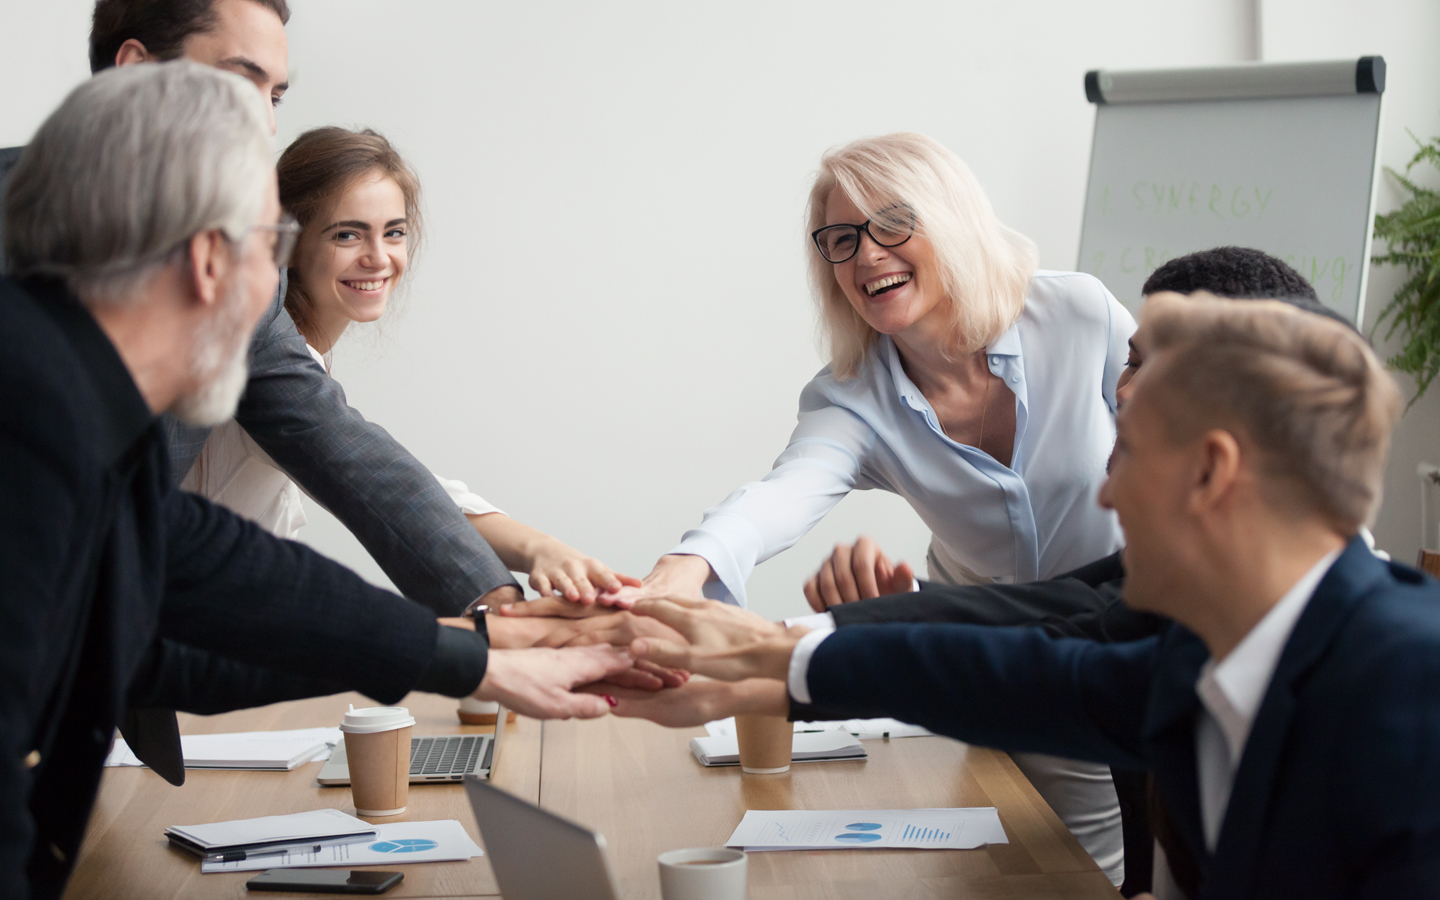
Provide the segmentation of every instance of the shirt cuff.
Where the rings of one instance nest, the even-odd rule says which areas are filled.
[[[464,697],[473,694],[483,679],[488,657],[488,645],[482,636],[470,630],[441,625],[437,630],[436,647],[429,668],[412,689],[454,697]]]
[[[832,613],[828,611],[823,613],[815,613],[783,620],[783,625],[788,628],[794,626],[800,626],[812,631],[817,630],[835,630],[838,626]]]
[[[792,699],[798,703],[810,705],[812,701],[808,685],[808,670],[810,661],[817,647],[827,638],[833,634],[834,629],[812,631],[803,636],[792,651],[787,678],[787,689]]]

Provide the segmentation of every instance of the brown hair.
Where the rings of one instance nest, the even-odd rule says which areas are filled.
[[[301,241],[305,240],[307,230],[356,180],[373,173],[381,173],[393,179],[403,192],[408,229],[407,256],[411,262],[416,257],[421,238],[420,187],[417,176],[388,140],[371,129],[352,130],[333,126],[313,129],[302,134],[283,152],[276,166],[281,206],[302,226]],[[302,330],[311,310],[311,302],[291,267],[284,307]]]
[[[216,26],[215,0],[97,0],[92,17],[89,54],[92,74],[114,66],[119,49],[129,39],[138,40],[154,58],[164,61],[180,57],[185,40],[192,35],[208,32]],[[286,0],[250,0],[274,12],[284,25],[289,22],[290,12]]]
[[[1342,534],[1353,535],[1378,509],[1391,430],[1401,408],[1398,389],[1361,336],[1342,324],[1279,302],[1153,297],[1146,302],[1135,341],[1149,353],[1163,354],[1157,363],[1146,361],[1146,381],[1169,396],[1150,407],[1160,415],[1172,441],[1188,440],[1213,427],[1233,429],[1259,451],[1259,469],[1272,496],[1321,516]]]

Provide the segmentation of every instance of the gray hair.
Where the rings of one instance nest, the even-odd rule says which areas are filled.
[[[88,303],[125,301],[163,265],[173,260],[193,235],[217,229],[236,241],[260,220],[266,177],[273,168],[266,113],[259,93],[243,77],[182,60],[109,69],[77,87],[42,125],[11,172],[4,200],[4,254],[11,277],[41,274],[61,277]]]

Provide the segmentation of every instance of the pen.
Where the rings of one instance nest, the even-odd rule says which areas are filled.
[[[362,834],[349,835],[320,842],[308,842],[292,844],[280,847],[259,848],[251,850],[234,850],[204,855],[203,863],[240,861],[264,857],[279,856],[294,853],[306,853],[319,852],[323,847],[368,841],[376,837],[376,831]]]

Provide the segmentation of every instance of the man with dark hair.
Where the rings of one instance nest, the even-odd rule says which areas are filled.
[[[186,45],[194,36],[220,32],[234,34],[237,30],[222,24],[222,16],[242,15],[250,11],[237,4],[210,0],[153,0],[138,2],[131,0],[98,0],[94,10],[89,54],[91,71],[95,73],[118,64],[124,47],[127,53],[138,52],[153,60],[169,60],[183,57],[196,58]],[[283,25],[288,24],[290,13],[286,0],[248,0],[251,4],[270,10]],[[222,65],[219,60],[207,64],[232,70],[236,67]],[[241,70],[236,73],[248,77],[248,72]]]
[[[1148,296],[1164,292],[1187,294],[1204,291],[1220,297],[1259,299],[1282,298],[1310,300],[1318,303],[1318,297],[1312,285],[1298,272],[1284,262],[1259,250],[1232,246],[1225,246],[1172,259],[1156,269],[1147,279],[1142,288],[1142,294]]]

